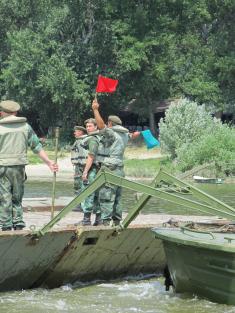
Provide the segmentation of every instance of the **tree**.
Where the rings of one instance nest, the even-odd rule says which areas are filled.
[[[221,0],[213,2],[208,1],[210,10],[213,17],[213,23],[206,28],[210,27],[210,36],[209,40],[210,44],[214,51],[216,57],[213,69],[213,73],[216,80],[221,91],[222,96],[223,100],[223,106],[222,108],[228,111],[234,112],[235,104],[234,100],[235,98],[235,39],[234,41],[235,33],[235,22],[234,18],[235,12],[235,2],[232,0],[228,0],[224,1]]]
[[[87,87],[83,81],[79,79],[77,74],[72,65],[69,64],[69,59],[63,48],[64,43],[59,40],[61,35],[60,30],[65,20],[69,10],[63,5],[56,7],[57,1],[47,2],[46,10],[39,6],[46,4],[41,1],[36,4],[24,1],[22,6],[30,17],[20,30],[8,32],[5,41],[10,52],[3,63],[1,74],[1,84],[2,96],[6,98],[12,98],[21,103],[25,112],[29,111],[33,112],[38,111],[40,121],[43,126],[51,124],[56,124],[59,120],[63,120],[63,125],[71,128],[73,124],[77,123],[89,101]],[[36,17],[33,23],[29,23],[31,18],[35,17],[30,9],[34,4],[36,8]],[[15,17],[15,23],[17,23],[19,16]],[[8,13],[11,8],[8,5]],[[21,17],[21,10],[19,14]]]
[[[169,97],[179,97],[185,95],[202,103],[221,107],[222,97],[220,87],[213,74],[213,67],[215,59],[214,52],[203,32],[205,24],[212,23],[214,18],[209,11],[208,3],[204,0],[198,1],[168,1],[154,0],[152,1],[127,1],[112,2],[113,10],[111,31],[113,32],[114,44],[113,48],[116,55],[116,69],[121,82],[120,91],[120,97],[129,101],[134,99],[132,108],[142,115],[149,116],[150,125],[154,133],[156,129],[153,115],[158,102]]]
[[[182,99],[177,103],[172,104],[166,112],[164,119],[161,119],[159,124],[160,130],[160,137],[162,150],[170,154],[172,158],[177,158],[177,150],[184,145],[187,150],[187,146],[195,141],[199,140],[202,135],[210,132],[219,125],[219,120],[213,119],[210,113],[205,110],[205,106],[199,106],[194,102],[187,99]]]
[[[104,115],[116,112],[128,104],[142,117],[149,118],[151,130],[156,131],[154,112],[159,101],[169,98],[187,97],[207,106],[213,105],[216,110],[234,107],[234,7],[233,1],[185,0],[129,0],[86,0],[32,0],[12,1],[0,0],[0,39],[0,91],[2,97],[11,97],[22,101],[25,109],[37,109],[42,105],[44,109],[40,114],[41,118],[46,124],[52,121],[53,112],[57,111],[60,118],[71,124],[73,119],[80,122],[91,114],[90,103],[93,99],[98,73],[120,80],[118,91],[110,96],[99,96]]]
[[[50,123],[55,124],[57,119],[61,119],[67,103],[66,113],[70,118],[74,113],[75,109],[83,110],[83,104],[87,99],[87,88],[85,84],[77,78],[77,74],[73,70],[67,63],[65,58],[60,55],[60,46],[54,41],[45,39],[44,34],[39,34],[28,29],[18,32],[14,32],[8,37],[11,48],[11,54],[5,62],[5,66],[2,71],[1,79],[3,82],[2,87],[6,90],[5,97],[14,99],[22,104],[24,110],[38,110],[39,116],[44,123]]]

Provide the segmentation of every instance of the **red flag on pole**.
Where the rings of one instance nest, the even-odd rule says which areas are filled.
[[[118,80],[112,79],[99,75],[98,78],[97,86],[96,87],[96,91],[97,93],[102,92],[112,93],[112,92],[116,91],[116,88],[118,84]]]

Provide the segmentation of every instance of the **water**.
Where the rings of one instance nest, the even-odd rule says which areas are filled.
[[[137,277],[120,281],[104,282],[98,282],[88,285],[82,285],[78,283],[72,286],[63,286],[60,288],[50,290],[44,289],[40,289],[12,292],[0,293],[0,312],[8,313],[21,312],[27,313],[31,312],[38,313],[62,312],[81,313],[89,312],[98,313],[142,313],[222,313],[235,313],[235,306],[230,306],[218,304],[186,294],[175,294],[172,290],[166,293],[163,278],[159,277],[149,278]],[[227,203],[235,207],[235,186],[231,184],[213,185],[200,184],[194,185],[197,186]],[[178,214],[196,214],[193,210],[184,210],[180,207],[153,198],[142,212],[143,213],[154,212]],[[25,190],[25,197],[40,197],[51,196],[51,184],[43,182],[41,183],[27,183]],[[56,191],[57,196],[73,196],[73,192],[72,183],[66,182],[65,183],[57,182]],[[123,205],[125,211],[132,206],[135,199],[135,195],[132,191],[124,190]]]
[[[63,286],[60,288],[50,290],[42,289],[2,293],[0,295],[0,312],[9,313],[43,313],[57,312],[86,313],[90,312],[95,313],[162,313],[235,313],[235,306],[230,306],[217,304],[191,296],[174,294],[172,291],[168,292],[165,291],[162,278],[154,278],[141,280],[134,279],[121,281],[122,282],[115,281],[107,283],[97,283],[92,285],[74,286]]]
[[[48,182],[34,182],[36,181],[28,182],[28,180],[25,184],[25,188],[24,197],[34,198],[39,197],[51,197],[52,193],[52,183]],[[56,185],[56,197],[63,196],[69,197],[73,197],[74,195],[73,188],[73,184],[70,182],[57,182]]]
[[[154,213],[177,214],[194,215],[198,213],[194,211],[196,210],[184,209],[179,205],[155,198],[150,199],[150,200],[142,211],[142,213]],[[235,184],[195,184],[195,186],[223,201],[231,206],[235,207]],[[52,184],[47,182],[27,182],[25,185],[25,197],[51,197],[52,189]],[[73,184],[70,182],[57,182],[56,187],[56,196],[69,196],[74,197],[73,188]],[[136,200],[135,192],[131,191],[132,190],[123,189],[123,197],[122,201],[123,205],[123,211],[127,212],[133,205]],[[197,214],[202,215],[200,212]]]

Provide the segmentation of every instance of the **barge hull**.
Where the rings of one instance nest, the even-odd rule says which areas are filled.
[[[185,292],[197,295],[201,297],[206,298],[214,302],[235,305],[235,249],[234,234],[219,233],[206,232],[208,233],[198,232],[182,231],[182,229],[168,229],[154,229],[157,240],[161,239],[163,242],[167,263],[173,283],[176,292],[182,293]]]
[[[56,230],[50,231],[41,237],[37,238],[33,237],[31,231],[14,231],[4,232],[0,234],[0,247],[1,255],[0,278],[0,291],[28,289],[42,286],[52,288],[78,281],[88,281],[100,279],[110,279],[128,275],[151,274],[156,274],[161,272],[165,264],[165,256],[161,240],[155,240],[150,226],[143,225],[139,226],[135,225],[118,233],[111,227],[84,227],[78,228],[74,226]]]

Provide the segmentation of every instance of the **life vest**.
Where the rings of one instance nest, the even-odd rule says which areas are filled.
[[[27,154],[28,142],[28,136],[29,126],[26,122],[26,118],[22,117],[17,117],[13,115],[10,115],[0,119],[0,166],[24,165],[28,164]]]
[[[99,139],[97,132],[96,132],[85,135],[84,135],[76,139],[76,140],[72,147],[71,152],[71,160],[72,164],[76,165],[80,165],[84,166],[86,164],[86,160],[88,155],[89,149],[89,141],[91,140],[91,136],[95,137],[98,141]],[[94,165],[96,162],[96,158],[93,162]]]
[[[87,156],[87,151],[88,150],[84,149],[84,145],[86,141],[87,135],[80,136],[82,137],[77,138],[73,145],[71,149],[71,160],[72,164],[76,165],[77,164],[85,164],[84,160],[86,160]]]
[[[98,162],[108,167],[109,166],[123,166],[123,157],[124,151],[129,139],[129,131],[125,128],[119,125],[116,125],[111,128],[110,128],[112,131],[113,137],[110,138],[104,134],[101,138],[100,141],[97,158]],[[108,128],[107,131],[110,131]]]

